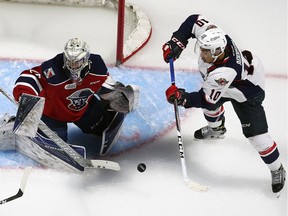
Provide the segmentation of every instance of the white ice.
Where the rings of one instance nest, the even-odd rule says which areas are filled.
[[[194,131],[206,124],[200,109],[191,109],[186,117],[182,119],[182,135],[184,143],[188,174],[194,181],[210,186],[210,191],[202,193],[189,190],[183,183],[178,147],[176,129],[164,136],[140,148],[113,158],[123,169],[119,172],[99,170],[82,175],[59,172],[54,170],[34,169],[31,175],[24,196],[19,199],[0,206],[0,215],[11,216],[22,215],[65,216],[109,216],[113,215],[122,216],[183,216],[187,215],[196,216],[287,216],[287,185],[279,199],[272,193],[270,172],[257,153],[243,136],[239,122],[230,104],[226,104],[226,124],[228,131],[225,140],[197,142],[192,139]],[[247,0],[237,1],[222,0],[218,1],[208,0],[197,1],[185,0],[178,1],[170,0],[160,1],[144,0],[133,0],[151,19],[153,29],[152,38],[144,48],[124,65],[131,66],[161,68],[168,68],[167,64],[163,62],[161,46],[191,13],[202,13],[213,19],[235,40],[239,47],[252,50],[262,59],[267,72],[265,108],[269,125],[269,133],[276,141],[285,167],[287,168],[287,2],[283,0],[272,1],[268,0],[256,1]],[[63,46],[67,39],[73,36],[79,36],[86,40],[96,52],[101,54],[107,64],[115,64],[116,24],[116,13],[102,9],[23,5],[0,2],[0,58],[9,58],[47,59],[62,51]],[[2,169],[0,173],[0,200],[17,192],[22,174],[22,170]],[[191,42],[175,65],[175,69],[196,69],[196,58],[193,53],[193,43]],[[148,169],[140,174],[135,168],[139,162],[144,162]]]

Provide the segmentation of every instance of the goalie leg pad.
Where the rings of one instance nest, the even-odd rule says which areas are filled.
[[[3,125],[5,125],[10,122],[15,121],[15,116],[11,116],[7,113],[5,113],[0,119],[0,127]]]
[[[38,129],[38,125],[43,112],[45,99],[44,98],[26,94],[23,94],[20,101],[16,116],[15,124],[14,125],[13,132],[19,135],[22,135],[31,137],[35,137]]]
[[[13,150],[17,149],[16,148],[16,135],[12,132],[15,118],[15,116],[10,116],[9,114],[5,113],[3,117],[0,118],[0,151]]]
[[[60,137],[63,141],[67,142],[68,140],[68,127],[66,122],[61,122],[43,115],[41,119],[46,125]]]
[[[99,155],[105,155],[116,141],[120,134],[121,130],[120,130],[126,115],[127,114],[118,112],[106,110],[106,107],[101,107],[103,104],[103,100],[99,101],[95,99],[93,104],[91,103],[89,108],[83,117],[78,121],[73,123],[81,129],[83,133],[89,134],[93,134],[100,138],[100,150]],[[90,153],[89,156],[90,158]]]
[[[111,122],[113,120],[115,113],[114,111],[108,111],[107,109],[107,105],[106,101],[100,99],[99,101],[96,97],[93,97],[90,102],[89,107],[81,118],[81,119],[73,123],[76,125],[81,129],[83,133],[89,134],[93,134],[98,136],[101,137],[103,132]]]
[[[103,131],[102,136],[102,142],[100,151],[100,155],[103,156],[107,154],[112,147],[117,141],[121,133],[122,129],[123,122],[126,115],[127,114],[121,113],[116,113],[113,119],[107,128]]]

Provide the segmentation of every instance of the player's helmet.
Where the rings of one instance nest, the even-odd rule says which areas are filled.
[[[64,57],[64,68],[68,68],[68,74],[71,78],[73,82],[78,83],[83,79],[83,77],[87,75],[89,70],[89,64],[90,51],[88,46],[86,42],[78,38],[69,39],[64,48],[63,59]]]
[[[198,38],[197,45],[198,46],[203,49],[206,49],[211,51],[212,57],[216,59],[219,55],[223,53],[227,44],[227,40],[224,33],[221,29],[217,28],[213,28],[206,31]]]

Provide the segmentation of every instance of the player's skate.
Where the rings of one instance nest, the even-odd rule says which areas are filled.
[[[280,195],[280,192],[284,186],[286,178],[286,172],[282,164],[281,165],[279,169],[275,171],[271,171],[272,183],[272,190],[275,194],[276,192],[277,197],[281,196]]]
[[[224,125],[225,121],[225,118],[223,118],[221,125],[215,128],[209,127],[211,126],[206,126],[201,128],[194,133],[194,137],[196,140],[203,139],[213,139],[222,138],[226,137],[223,135],[226,133],[226,129]]]

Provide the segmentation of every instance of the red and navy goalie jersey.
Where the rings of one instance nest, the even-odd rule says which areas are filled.
[[[43,114],[54,119],[65,122],[74,122],[80,119],[88,107],[89,102],[95,93],[97,93],[109,75],[107,71],[107,68],[100,55],[92,54],[90,56],[90,66],[89,73],[83,79],[82,83],[78,85],[74,84],[66,74],[63,67],[63,53],[62,53],[49,60],[44,62],[40,65],[22,72],[16,82],[13,91],[14,98],[18,101],[23,93],[43,97],[45,98],[45,104]]]

